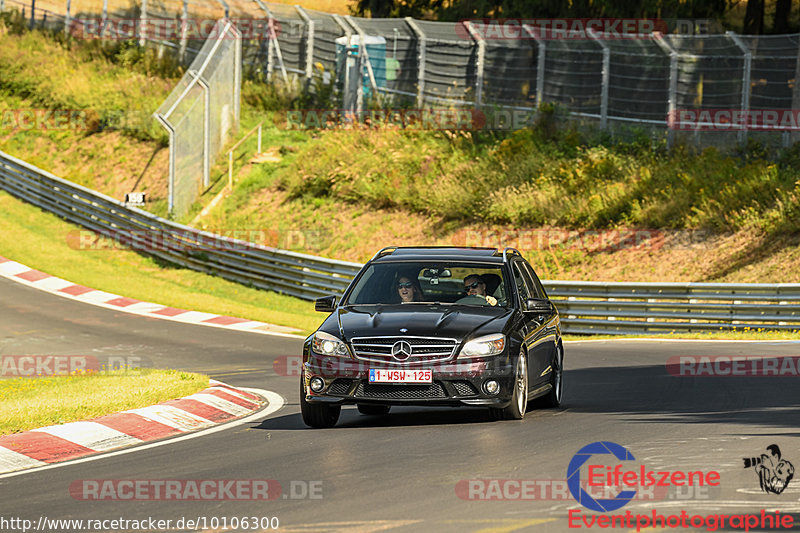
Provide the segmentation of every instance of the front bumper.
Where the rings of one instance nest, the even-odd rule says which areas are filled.
[[[431,406],[436,405],[453,406],[470,405],[475,406],[506,407],[510,402],[513,392],[515,364],[503,355],[480,361],[458,362],[428,365],[391,366],[391,368],[405,370],[409,369],[432,368],[433,382],[429,384],[369,383],[369,368],[390,368],[384,365],[342,358],[333,361],[329,358],[321,358],[311,355],[304,364],[303,373],[307,402],[321,402],[341,405],[361,403],[370,404]],[[311,377],[322,377],[326,387],[319,393],[312,392],[308,386]],[[489,380],[496,380],[501,387],[497,394],[489,394],[484,391],[484,383]]]

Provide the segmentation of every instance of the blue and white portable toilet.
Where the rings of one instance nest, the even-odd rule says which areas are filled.
[[[368,59],[371,66],[377,87],[381,88],[386,87],[387,76],[386,61],[386,41],[384,37],[371,35],[366,35],[364,41]],[[343,36],[336,39],[336,64],[337,80],[343,88],[346,69],[357,64],[359,52],[360,38],[359,34],[352,34],[348,42],[347,36]],[[372,88],[367,67],[365,62],[363,69],[362,76],[363,93],[366,98],[372,95]]]

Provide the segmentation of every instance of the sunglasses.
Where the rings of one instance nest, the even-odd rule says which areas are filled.
[[[467,285],[464,286],[464,290],[468,291],[471,289],[477,288],[481,283],[480,281],[476,281],[471,284]]]
[[[401,289],[408,289],[413,287],[413,283],[411,282],[400,282],[402,283],[398,283],[398,288]]]

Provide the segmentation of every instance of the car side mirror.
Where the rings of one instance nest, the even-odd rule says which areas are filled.
[[[334,311],[336,307],[336,296],[325,296],[327,297],[322,297],[315,300],[315,311],[329,313]]]
[[[525,307],[524,311],[537,314],[548,314],[552,313],[553,309],[553,305],[549,300],[529,298],[525,303]]]

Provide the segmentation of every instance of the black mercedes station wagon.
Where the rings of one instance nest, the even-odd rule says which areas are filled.
[[[391,247],[382,249],[358,273],[337,304],[335,295],[316,299],[316,311],[332,313],[304,343],[300,398],[303,421],[311,427],[334,427],[343,404],[356,404],[360,412],[367,415],[386,415],[392,405],[487,406],[495,419],[522,419],[531,399],[550,407],[560,406],[562,391],[563,351],[559,316],[535,272],[516,249],[432,247]]]

